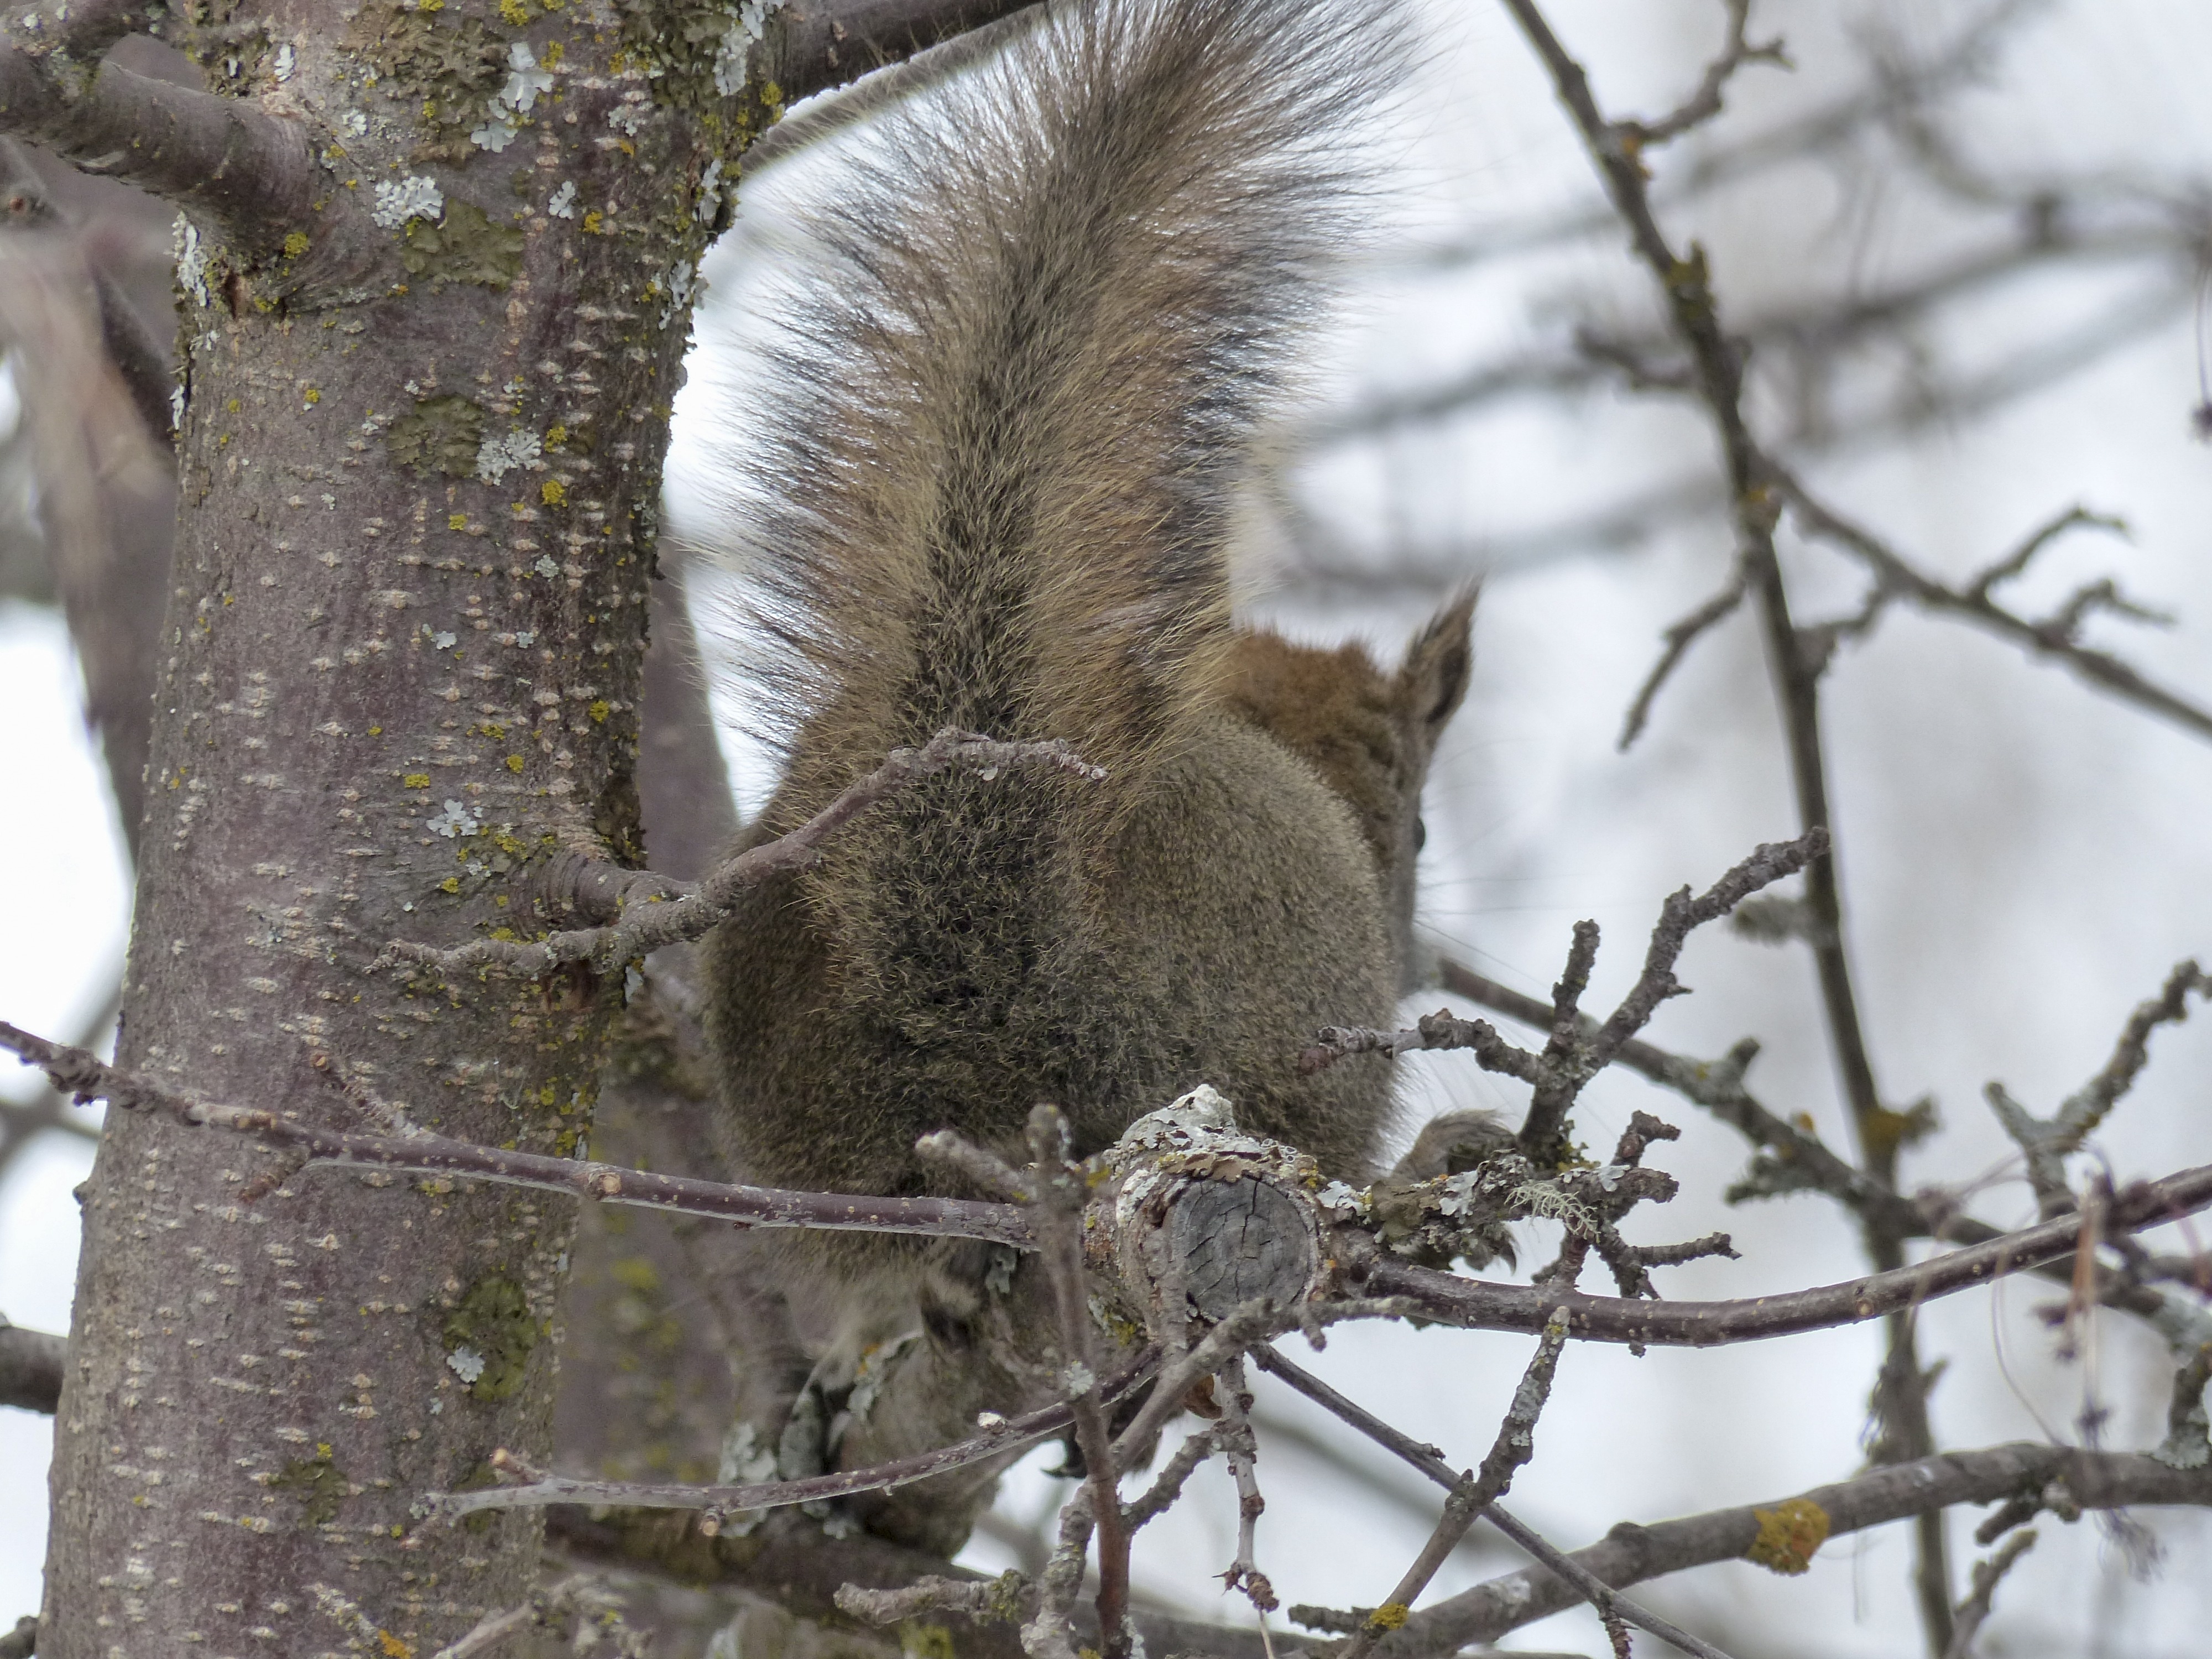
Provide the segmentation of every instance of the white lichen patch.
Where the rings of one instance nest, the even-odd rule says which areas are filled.
[[[550,216],[572,219],[575,216],[576,186],[574,180],[564,180],[548,200],[546,210]]]
[[[175,222],[173,239],[178,280],[181,288],[202,307],[210,304],[210,295],[206,283],[207,256],[197,228],[186,215],[180,212]]]
[[[660,325],[665,328],[694,300],[696,285],[696,266],[689,261],[680,261],[654,277],[647,291],[647,298],[659,295],[664,301],[659,315]]]
[[[288,42],[278,46],[271,58],[271,72],[275,80],[280,83],[289,81],[295,71],[296,58],[294,47]]]
[[[426,827],[440,836],[451,839],[462,835],[473,835],[482,829],[483,820],[468,811],[459,800],[448,799],[444,802],[441,812],[429,819]]]
[[[385,180],[376,184],[371,217],[380,226],[389,230],[398,230],[409,219],[418,218],[434,221],[443,217],[444,198],[434,181],[427,176],[416,175],[397,181]]]
[[[741,0],[732,23],[718,41],[714,72],[717,91],[725,97],[736,95],[744,85],[750,46],[763,33],[766,19],[774,7],[772,0]]]
[[[487,1364],[485,1357],[475,1349],[463,1345],[447,1353],[447,1363],[449,1368],[466,1383],[474,1384],[483,1374]]]
[[[487,483],[498,483],[508,471],[529,466],[541,459],[542,445],[537,434],[518,428],[503,435],[490,434],[482,439],[477,458],[475,473],[477,479]]]
[[[520,40],[510,43],[508,55],[509,73],[506,82],[487,104],[487,121],[471,133],[471,141],[480,148],[494,153],[502,152],[520,130],[539,95],[551,89],[556,78],[550,70],[540,67],[531,44]]]

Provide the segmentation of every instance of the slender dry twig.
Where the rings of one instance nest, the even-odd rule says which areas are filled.
[[[589,1622],[596,1642],[613,1636],[615,1659],[644,1659],[646,1642],[620,1619],[621,1601],[609,1592],[603,1580],[592,1574],[577,1572],[534,1592],[527,1601],[499,1613],[487,1616],[465,1637],[439,1650],[434,1659],[473,1659],[534,1628],[571,1620]]]
[[[2077,1151],[2130,1087],[2148,1060],[2148,1037],[2160,1024],[2179,1024],[2187,1018],[2189,994],[2194,991],[2200,999],[2212,999],[2212,981],[2194,960],[2185,960],[2172,969],[2158,996],[2133,1009],[2109,1060],[2095,1077],[2067,1098],[2051,1119],[2038,1118],[2012,1099],[1998,1082],[1989,1083],[1984,1094],[2008,1135],[2020,1146],[2027,1162],[2028,1177],[2045,1218],[2072,1207],[2074,1202],[2064,1177],[2064,1159]]]
[[[1484,1068],[1523,1079],[1534,1085],[1530,1105],[1518,1138],[1522,1150],[1540,1169],[1557,1164],[1565,1150],[1567,1114],[1589,1079],[1613,1060],[1667,999],[1686,993],[1672,970],[1692,930],[1727,914],[1749,896],[1818,860],[1827,850],[1827,833],[1816,826],[1792,842],[1761,844],[1700,896],[1686,887],[1668,896],[1652,933],[1639,979],[1603,1024],[1586,1025],[1578,1010],[1600,942],[1595,921],[1576,923],[1566,968],[1554,989],[1546,1047],[1539,1056],[1508,1043],[1487,1022],[1457,1019],[1447,1011],[1425,1018],[1412,1030],[1390,1034],[1356,1028],[1324,1028],[1300,1060],[1303,1070],[1313,1071],[1346,1055],[1374,1051],[1394,1056],[1413,1049],[1471,1048]]]
[[[1079,1449],[1085,1460],[1098,1562],[1099,1587],[1095,1602],[1106,1659],[1127,1659],[1133,1634],[1127,1622],[1130,1538],[1118,1494],[1119,1468],[1093,1360],[1089,1302],[1085,1281],[1082,1218],[1087,1190],[1084,1169],[1069,1162],[1069,1129],[1058,1107],[1042,1103],[1032,1109],[1028,1126],[1039,1253],[1051,1288],[1066,1367],[1063,1379]]]
[[[1238,1525],[1236,1556],[1230,1568],[1219,1575],[1227,1589],[1241,1590],[1258,1614],[1264,1632],[1266,1615],[1280,1605],[1269,1578],[1256,1565],[1256,1523],[1266,1507],[1256,1474],[1258,1448],[1248,1413],[1252,1401],[1243,1368],[1243,1357],[1239,1353],[1223,1365],[1220,1403],[1224,1419],[1219,1432],[1238,1495]]]
[[[2147,678],[2117,656],[2080,641],[2080,627],[2092,610],[2111,611],[2142,619],[2162,620],[2122,598],[2108,581],[2083,587],[2050,617],[2039,622],[2008,610],[1990,597],[1992,587],[2022,571],[2035,555],[2063,532],[2083,526],[2124,532],[2122,521],[2076,507],[2054,518],[2026,538],[2014,552],[1987,568],[1963,588],[1950,586],[1923,574],[1874,533],[1820,501],[1788,470],[1770,464],[1771,480],[1790,503],[1793,516],[1806,534],[1842,548],[1863,562],[1873,574],[1878,592],[1931,612],[1953,615],[2060,664],[2112,694],[2200,738],[2212,738],[2212,711]]]
[[[437,1518],[452,1520],[483,1510],[578,1504],[646,1509],[737,1511],[787,1506],[904,1486],[1067,1432],[1075,1419],[1068,1402],[1057,1401],[1006,1419],[1003,1424],[965,1441],[861,1469],[836,1472],[796,1480],[744,1485],[693,1486],[599,1480],[548,1475],[534,1470],[525,1485],[436,1494],[428,1500]],[[1158,1352],[1147,1347],[1129,1364],[1097,1384],[1098,1397],[1112,1405],[1136,1389],[1158,1367]]]
[[[1196,1468],[1222,1448],[1221,1431],[1210,1427],[1188,1435],[1141,1496],[1123,1508],[1126,1528],[1132,1534],[1167,1510],[1178,1499],[1185,1484]]]
[[[1698,88],[1682,104],[1662,117],[1650,120],[1628,120],[1618,124],[1624,137],[1639,151],[1660,146],[1716,117],[1721,111],[1725,87],[1741,68],[1750,63],[1764,63],[1785,68],[1790,67],[1780,40],[1755,44],[1747,40],[1751,0],[1723,0],[1728,14],[1728,33],[1721,52],[1708,64]]]
[[[1616,747],[1625,753],[1642,732],[1656,696],[1698,639],[1730,615],[1740,606],[1747,591],[1747,579],[1740,568],[1729,583],[1710,599],[1663,631],[1664,647],[1659,659],[1638,690],[1625,718]]]
[[[1043,763],[1095,781],[1104,774],[1073,755],[1063,742],[1006,743],[948,727],[921,747],[893,749],[878,768],[850,786],[804,824],[737,855],[693,887],[646,871],[627,871],[600,860],[574,860],[549,872],[537,896],[550,908],[621,920],[606,925],[555,933],[534,943],[486,938],[449,950],[408,941],[392,941],[385,959],[422,966],[447,976],[483,969],[539,978],[566,963],[584,963],[603,975],[665,945],[701,939],[727,916],[744,891],[777,876],[813,866],[824,843],[854,818],[915,781],[956,767],[991,775],[1002,769]]]
[[[1972,1590],[1954,1611],[1954,1635],[1944,1659],[1971,1659],[1973,1639],[1991,1612],[1995,1590],[2009,1571],[2038,1540],[2033,1528],[2015,1533],[1991,1559],[1976,1564],[1972,1570]]]
[[[570,1194],[598,1202],[667,1211],[759,1226],[792,1226],[978,1238],[1026,1249],[1034,1245],[1027,1217],[1019,1206],[978,1200],[928,1198],[893,1199],[807,1193],[726,1184],[483,1146],[433,1135],[378,1137],[320,1129],[274,1110],[232,1107],[180,1095],[140,1074],[118,1071],[85,1051],[60,1045],[0,1021],[0,1048],[44,1070],[57,1087],[81,1101],[103,1097],[122,1109],[157,1113],[187,1126],[216,1128],[245,1135],[283,1151],[304,1153],[312,1162],[470,1178]]]
[[[1554,1575],[1558,1583],[1576,1590],[1561,1606],[1584,1599],[1669,1642],[1698,1659],[1729,1659],[1724,1653],[1617,1593],[1613,1586],[1572,1557],[1564,1554],[1493,1501],[1484,1508],[1482,1516]],[[1447,1489],[1456,1489],[1460,1477],[1443,1460],[1437,1449],[1416,1443],[1264,1343],[1251,1350],[1254,1362]],[[1303,1621],[1303,1614],[1324,1609],[1293,1608],[1291,1616]]]
[[[1789,1334],[1911,1311],[1921,1304],[2048,1262],[2074,1260],[2081,1243],[2081,1223],[2070,1215],[1948,1252],[1922,1262],[1846,1282],[1773,1296],[1705,1303],[1601,1297],[1465,1279],[1409,1265],[1380,1251],[1361,1264],[1359,1281],[1365,1291],[1413,1306],[1417,1316],[1474,1328],[1540,1331],[1553,1308],[1563,1303],[1571,1309],[1572,1336],[1579,1340],[1704,1347]],[[2212,1164],[2119,1189],[2100,1220],[2106,1229],[2130,1231],[2155,1226],[2212,1206]]]
[[[1452,1487],[1442,1516],[1421,1550],[1382,1605],[1372,1613],[1338,1659],[1365,1659],[1382,1635],[1402,1626],[1413,1604],[1480,1514],[1509,1491],[1514,1474],[1533,1456],[1534,1425],[1548,1398],[1558,1361],[1567,1336],[1567,1320],[1563,1309],[1547,1325],[1492,1447],[1478,1469],[1464,1473]]]

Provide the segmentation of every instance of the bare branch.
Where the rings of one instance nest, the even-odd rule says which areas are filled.
[[[534,1628],[543,1628],[552,1623],[589,1620],[599,1641],[614,1637],[616,1659],[643,1659],[646,1645],[620,1619],[621,1602],[596,1575],[578,1572],[534,1592],[528,1601],[515,1607],[487,1617],[461,1639],[439,1650],[434,1659],[473,1659]]]
[[[1700,1659],[1728,1659],[1727,1656],[1614,1591],[1610,1585],[1571,1557],[1567,1557],[1493,1501],[1483,1511],[1484,1517],[1553,1573],[1557,1583],[1573,1586],[1577,1593],[1560,1605],[1587,1599],[1601,1610],[1633,1623]],[[1456,1489],[1460,1480],[1435,1449],[1416,1443],[1265,1345],[1253,1350],[1255,1362],[1447,1489]],[[1295,1608],[1293,1617],[1319,1609]],[[1397,1652],[1404,1644],[1394,1641],[1391,1650]]]
[[[2121,598],[2109,582],[2091,584],[2050,618],[2039,623],[2007,609],[1989,597],[1993,586],[2019,573],[2037,553],[2065,531],[2085,526],[2119,531],[2120,521],[2075,507],[2040,528],[2011,555],[1990,567],[1965,588],[1954,588],[1922,574],[1872,532],[1820,503],[1790,474],[1778,467],[1772,475],[1803,532],[1841,547],[1866,564],[1880,584],[1897,598],[1927,611],[1956,616],[2063,665],[2118,697],[2198,736],[2212,739],[2212,711],[2147,678],[2118,658],[2079,641],[2079,628],[2089,610],[2100,608],[2142,617],[2148,614]]]
[[[922,1197],[899,1199],[805,1193],[726,1184],[488,1146],[431,1135],[377,1137],[323,1130],[272,1110],[243,1109],[185,1097],[139,1074],[118,1071],[82,1050],[58,1045],[0,1021],[0,1047],[44,1069],[58,1088],[82,1100],[102,1097],[123,1109],[157,1113],[183,1124],[239,1133],[275,1147],[302,1152],[313,1162],[477,1179],[569,1194],[597,1202],[669,1211],[759,1226],[788,1226],[979,1238],[1024,1249],[1034,1246],[1028,1220],[1018,1206],[987,1201]]]
[[[1695,1566],[1748,1556],[1777,1571],[1802,1571],[1813,1551],[1798,1547],[1960,1504],[1990,1504],[2029,1494],[2020,1519],[2033,1515],[2042,1496],[2085,1510],[2156,1504],[2212,1505],[2212,1468],[2177,1472],[2146,1456],[2022,1443],[1948,1454],[1890,1467],[1788,1498],[1650,1524],[1617,1526],[1602,1540],[1568,1558],[1608,1584],[1624,1587]],[[1583,1597],[1540,1566],[1498,1577],[1413,1614],[1401,1638],[1405,1654],[1444,1655],[1468,1644],[1494,1641],[1508,1632],[1574,1605]],[[1780,1543],[1785,1518],[1802,1521],[1782,1553],[1759,1549],[1762,1535]]]
[[[603,975],[667,945],[698,939],[725,919],[744,892],[778,875],[812,867],[824,842],[857,816],[918,780],[956,766],[991,775],[1000,769],[1044,763],[1091,780],[1104,774],[1074,756],[1063,742],[1005,743],[947,727],[922,747],[894,749],[877,769],[852,785],[805,823],[726,862],[695,887],[645,871],[626,871],[600,860],[576,860],[550,871],[538,896],[553,914],[568,910],[615,921],[612,925],[557,933],[533,944],[487,938],[450,951],[402,940],[387,946],[386,960],[422,965],[445,976],[484,969],[528,977],[543,977],[565,963],[584,963]]]
[[[355,289],[397,268],[396,247],[349,191],[337,186],[314,160],[307,129],[296,121],[268,114],[250,100],[224,97],[141,76],[106,61],[87,71],[62,45],[25,26],[20,13],[0,36],[0,129],[40,145],[84,169],[118,178],[206,216],[231,246],[251,260],[275,259],[294,234],[307,237],[307,247],[286,261],[283,282],[288,289]],[[105,27],[115,25],[112,5],[98,7]]]
[[[1258,1448],[1248,1413],[1252,1403],[1241,1354],[1226,1362],[1221,1373],[1223,1425],[1218,1431],[1238,1496],[1238,1527],[1235,1559],[1220,1577],[1226,1589],[1242,1591],[1259,1617],[1264,1632],[1266,1615],[1280,1606],[1270,1580],[1256,1562],[1256,1522],[1267,1507],[1256,1476]]]
[[[1757,602],[1770,674],[1778,696],[1800,822],[1808,836],[1832,827],[1819,702],[1820,665],[1807,657],[1775,544],[1779,470],[1753,438],[1743,410],[1744,353],[1723,326],[1702,247],[1676,254],[1655,217],[1634,144],[1599,112],[1582,66],[1565,51],[1533,0],[1503,0],[1547,68],[1640,258],[1661,289],[1675,332],[1695,367],[1698,388],[1723,453],[1741,569]],[[1864,1170],[1878,1184],[1893,1188],[1905,1119],[1881,1101],[1860,1017],[1843,932],[1841,893],[1834,848],[1825,844],[1807,867],[1805,899],[1815,925],[1811,940],[1831,1046]],[[1893,1442],[1905,1455],[1925,1455],[1934,1446],[1912,1324],[1900,1316],[1889,1322],[1887,1374],[1901,1380],[1893,1392]],[[1939,1522],[1929,1516],[1916,1531],[1917,1589],[1928,1647],[1939,1656],[1950,1639],[1951,1600],[1946,1539]],[[1901,1269],[1904,1254],[1898,1238],[1869,1228],[1867,1251],[1877,1269]],[[1636,1027],[1620,1024],[1626,1005],[1598,1040],[1598,1048],[1632,1035]]]
[[[1817,826],[1793,842],[1762,844],[1699,896],[1685,887],[1665,900],[1638,982],[1603,1025],[1586,1024],[1578,1009],[1599,945],[1599,930],[1593,921],[1577,923],[1568,961],[1543,1024],[1550,1033],[1542,1054],[1533,1054],[1507,1042],[1486,1021],[1459,1019],[1446,1011],[1422,1018],[1413,1029],[1392,1034],[1358,1028],[1323,1028],[1300,1060],[1302,1070],[1316,1070],[1345,1055],[1364,1053],[1400,1054],[1417,1049],[1471,1048],[1485,1069],[1515,1076],[1533,1084],[1531,1103],[1518,1139],[1522,1149],[1540,1168],[1558,1163],[1568,1113],[1587,1082],[1614,1058],[1668,998],[1685,993],[1672,971],[1692,930],[1727,914],[1753,893],[1806,867],[1826,851],[1827,833]]]
[[[1728,13],[1728,33],[1721,53],[1708,64],[1698,87],[1682,106],[1652,121],[1632,120],[1617,124],[1618,130],[1636,152],[1666,143],[1717,116],[1722,109],[1723,91],[1738,70],[1749,63],[1764,63],[1784,68],[1791,68],[1780,40],[1755,44],[1746,39],[1751,0],[1724,0]]]
[[[1462,1474],[1451,1489],[1443,1515],[1428,1540],[1382,1604],[1372,1613],[1339,1659],[1366,1659],[1382,1634],[1402,1626],[1414,1603],[1478,1516],[1508,1491],[1515,1473],[1533,1457],[1534,1425],[1548,1398],[1557,1363],[1567,1336],[1567,1318],[1562,1308],[1547,1323],[1492,1447],[1478,1470]]]
[[[1625,753],[1644,730],[1656,696],[1698,638],[1732,614],[1740,605],[1748,588],[1744,574],[1739,569],[1728,585],[1702,605],[1663,631],[1664,647],[1659,659],[1638,690],[1624,720],[1616,748]]]
[[[1367,1291],[1417,1305],[1419,1316],[1478,1328],[1540,1331],[1553,1308],[1563,1303],[1571,1310],[1571,1335],[1580,1340],[1702,1346],[1763,1339],[1905,1312],[1924,1302],[2075,1254],[2081,1228],[2075,1218],[2062,1218],[1904,1267],[1848,1282],[1776,1296],[1708,1303],[1591,1297],[1542,1289],[1466,1279],[1405,1264],[1377,1252],[1358,1280]],[[2117,1192],[2102,1224],[2116,1231],[2136,1231],[2212,1206],[2212,1166],[2197,1166],[2158,1181],[2134,1183]]]
[[[1972,1572],[1972,1591],[1954,1608],[1953,1637],[1944,1659],[1971,1659],[1973,1638],[1991,1612],[1995,1590],[2009,1571],[2035,1542],[2037,1535],[2031,1528],[2014,1534],[1990,1559],[1975,1564]]]
[[[1985,1097],[2007,1134],[2021,1147],[2042,1215],[2047,1219],[2076,1207],[2064,1174],[2064,1162],[2102,1122],[2147,1062],[2148,1036],[2160,1025],[2185,1020],[2189,992],[2212,998],[2212,982],[2194,961],[2184,961],[2172,970],[2158,998],[2141,1004],[2132,1012],[2113,1054],[2098,1076],[2063,1102],[2052,1118],[2039,1118],[2011,1097],[2001,1083],[1993,1080],[1985,1086]]]
[[[438,1494],[430,1498],[434,1519],[454,1520],[478,1511],[575,1504],[639,1509],[687,1510],[720,1514],[790,1506],[861,1492],[889,1490],[946,1473],[1066,1432],[1076,1420],[1070,1403],[1060,1401],[1018,1416],[968,1440],[867,1468],[775,1482],[705,1486],[598,1480],[532,1473],[526,1484]],[[1158,1352],[1146,1348],[1136,1359],[1097,1385],[1100,1399],[1109,1405],[1133,1392],[1158,1366]]]

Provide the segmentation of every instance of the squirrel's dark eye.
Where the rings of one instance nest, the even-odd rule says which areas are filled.
[[[1417,815],[1413,831],[1413,845],[1417,853],[1425,848],[1426,836],[1425,821]]]

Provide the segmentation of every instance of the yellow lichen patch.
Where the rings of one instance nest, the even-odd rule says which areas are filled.
[[[310,239],[304,232],[295,230],[286,236],[282,246],[283,254],[288,258],[295,258],[307,252],[310,245]]]
[[[558,479],[547,479],[541,484],[541,498],[544,504],[551,506],[560,506],[565,504],[566,497],[565,485]]]
[[[380,1650],[386,1659],[412,1659],[415,1650],[413,1647],[389,1632],[380,1628],[376,1632]]]
[[[1745,1558],[1782,1576],[1797,1576],[1808,1571],[1812,1558],[1829,1534],[1830,1519],[1824,1509],[1807,1498],[1786,1500],[1771,1509],[1756,1509],[1753,1511],[1760,1530],[1747,1553]]]
[[[1410,1613],[1409,1605],[1401,1602],[1393,1602],[1379,1607],[1370,1614],[1366,1622],[1369,1627],[1379,1631],[1394,1631],[1402,1627],[1407,1621]]]
[[[590,719],[596,723],[602,723],[607,719],[611,710],[611,705],[605,700],[597,700],[588,705],[586,712]]]
[[[523,756],[517,754],[507,756],[505,760],[506,766],[511,772],[518,774],[523,771],[526,764]]]
[[[404,775],[402,780],[404,787],[428,789],[432,781],[428,774],[416,773]]]
[[[467,524],[467,514],[462,512],[454,512],[448,516],[448,529],[453,531],[465,531]]]

